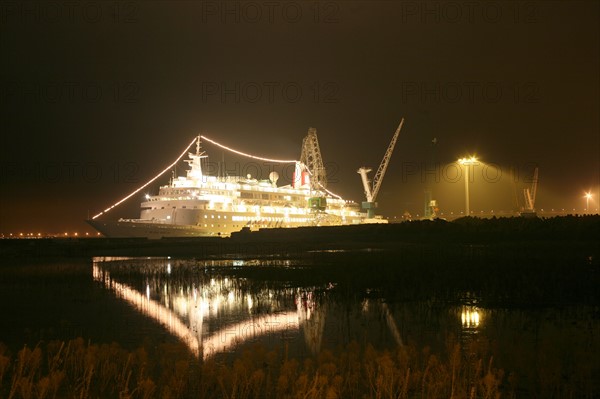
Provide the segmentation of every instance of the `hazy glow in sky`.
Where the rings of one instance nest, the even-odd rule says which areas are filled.
[[[590,209],[600,197],[599,3],[595,2],[387,2],[353,1],[268,3],[204,1],[196,2],[91,2],[85,7],[62,2],[1,3],[0,8],[0,96],[2,128],[0,151],[0,232],[85,230],[85,221],[156,175],[199,133],[241,151],[275,159],[298,159],[307,128],[315,126],[328,175],[328,189],[347,199],[363,201],[363,188],[356,170],[365,165],[376,169],[400,118],[406,120],[377,198],[383,216],[422,213],[427,186],[443,212],[464,209],[464,183],[448,177],[456,160],[471,153],[503,173],[493,184],[475,168],[470,189],[472,210],[513,209],[513,183],[507,178],[514,169],[518,187],[525,184],[535,166],[539,166],[538,206],[545,208],[585,209],[585,192],[591,191]],[[263,161],[238,158],[206,143],[206,152],[214,163],[225,161],[229,169],[243,171]],[[113,211],[116,217],[138,217],[143,191]],[[169,173],[146,188],[152,194],[170,178]],[[176,174],[183,174],[186,165],[179,163]],[[273,167],[262,166],[266,177]],[[279,184],[287,184],[284,172]]]

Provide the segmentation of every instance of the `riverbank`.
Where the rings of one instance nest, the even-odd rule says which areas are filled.
[[[255,232],[242,231],[227,238],[200,237],[196,238],[165,238],[157,240],[142,238],[52,238],[30,239],[0,239],[0,255],[1,259],[106,256],[171,256],[226,257],[236,254],[243,256],[277,256],[300,257],[311,251],[340,250],[397,250],[402,248],[426,245],[457,247],[468,246],[475,248],[483,246],[522,245],[526,247],[531,243],[587,243],[591,246],[598,246],[600,234],[600,215],[568,216],[544,219],[510,218],[483,219],[470,217],[449,222],[442,220],[409,222],[389,224],[263,229]]]

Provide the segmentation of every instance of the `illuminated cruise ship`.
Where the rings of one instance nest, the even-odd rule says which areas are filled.
[[[201,135],[196,140],[196,153],[189,152],[187,162],[189,166],[186,175],[172,178],[169,184],[161,187],[157,195],[147,195],[141,206],[140,219],[101,220],[95,217],[87,222],[106,237],[146,237],[151,238],[205,236],[227,236],[246,227],[252,230],[263,228],[337,225],[360,224],[366,216],[355,202],[345,200],[327,190],[318,178],[320,171],[312,170],[302,161],[303,156],[309,160],[320,159],[315,129],[311,129],[305,139],[301,161],[296,162],[294,176],[290,185],[277,186],[278,172],[271,172],[268,180],[260,180],[249,176],[212,176],[204,173],[203,168],[207,157],[201,148]],[[305,155],[306,148],[315,153]],[[311,142],[317,144],[310,147]]]

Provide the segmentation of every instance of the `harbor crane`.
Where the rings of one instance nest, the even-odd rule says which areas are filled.
[[[362,167],[356,172],[360,174],[364,189],[366,198],[366,201],[362,202],[362,208],[367,211],[367,219],[375,219],[375,210],[377,207],[376,199],[392,154],[394,148],[398,137],[404,122],[404,118],[402,118],[397,129],[394,134],[385,154],[372,182],[369,180],[367,175],[372,169],[368,167]]]
[[[537,190],[538,178],[538,166],[534,170],[532,184],[531,188],[523,188],[524,201],[525,205],[523,211],[521,212],[521,216],[530,217],[536,217],[535,204]]]
[[[296,163],[296,169],[294,175],[294,185],[304,186],[308,186],[313,194],[309,199],[309,206],[311,211],[322,212],[326,210],[327,206],[325,194],[327,191],[327,181],[326,170],[322,158],[317,136],[317,132],[315,128],[309,128],[307,136],[303,140],[300,161]]]
[[[326,170],[322,158],[317,136],[317,130],[314,128],[309,128],[307,136],[303,139],[302,148],[300,159],[300,164],[304,165],[311,176],[310,177],[309,182],[311,190],[317,191],[321,189],[326,189],[327,183]]]

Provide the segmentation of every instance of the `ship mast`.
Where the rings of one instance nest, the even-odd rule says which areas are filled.
[[[194,180],[198,180],[202,179],[202,166],[201,162],[203,158],[207,158],[207,156],[201,149],[201,137],[199,134],[196,139],[196,154],[189,153],[188,155],[190,159],[184,161],[190,165],[190,168],[187,172],[187,178]]]

